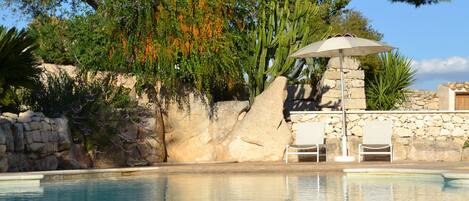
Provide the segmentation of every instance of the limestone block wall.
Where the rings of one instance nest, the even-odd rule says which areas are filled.
[[[393,122],[393,144],[395,148],[395,160],[433,161],[452,161],[469,160],[469,148],[463,147],[469,136],[469,112],[428,111],[351,111],[347,113],[347,123],[349,150],[349,154],[357,156],[357,145],[362,142],[363,128],[366,121],[375,120],[389,120]],[[341,123],[340,112],[331,111],[333,112],[292,112],[290,117],[292,122],[292,130],[295,135],[297,124],[304,122],[324,122],[326,125],[325,129],[326,141],[328,152],[327,156],[330,158],[340,153],[339,138],[341,131]]]
[[[0,172],[11,171],[51,170],[58,169],[59,164],[68,152],[71,146],[71,141],[66,118],[47,118],[41,113],[37,113],[30,111],[18,114],[8,113],[4,113],[0,115]]]
[[[353,110],[362,110],[366,109],[365,84],[364,80],[365,76],[363,70],[359,69],[360,63],[354,59],[346,57],[343,64],[344,75],[345,91],[344,95],[346,99],[345,104],[345,108]],[[340,108],[341,91],[340,68],[339,58],[330,58],[327,68],[320,83],[320,94],[321,98],[319,106],[322,110],[339,110]]]
[[[288,85],[287,88],[287,93],[288,91],[286,102],[285,100],[284,109],[287,111],[317,111],[318,109],[318,100],[317,102],[318,97],[318,93],[316,88],[311,86],[310,84],[298,84],[294,85]]]
[[[411,90],[407,95],[407,100],[403,103],[397,106],[397,110],[413,110],[411,111],[420,110],[439,110],[439,102],[440,100],[436,92],[424,90]]]

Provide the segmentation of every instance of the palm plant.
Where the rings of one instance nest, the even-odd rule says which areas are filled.
[[[16,28],[12,28],[7,31],[5,27],[0,27],[0,107],[10,105],[14,100],[15,95],[14,90],[18,88],[33,88],[37,85],[41,71],[38,67],[38,62],[32,53],[37,47],[34,40],[29,36],[25,30],[16,31],[18,30]]]
[[[381,69],[380,69],[374,74],[368,76],[366,80],[366,93],[368,109],[375,110],[392,110],[399,104],[406,100],[406,94],[408,91],[408,87],[414,83],[415,70],[411,69],[411,60],[401,55],[397,52],[390,52],[380,56]]]

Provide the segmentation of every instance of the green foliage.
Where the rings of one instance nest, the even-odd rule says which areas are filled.
[[[464,142],[463,149],[469,148],[469,140],[467,140]]]
[[[118,70],[111,67],[112,66],[119,65],[114,62],[109,60],[109,54],[111,46],[112,35],[111,31],[107,28],[107,24],[104,18],[98,14],[92,14],[85,16],[78,16],[66,21],[67,23],[68,31],[74,43],[69,48],[74,60],[75,65],[82,69],[95,71],[98,70],[108,70],[106,71]],[[119,70],[114,72],[120,72]]]
[[[31,89],[37,86],[41,70],[36,66],[38,66],[36,58],[34,57],[32,53],[36,48],[34,39],[29,36],[25,30],[18,31],[14,28],[9,29],[8,31],[3,27],[0,26],[0,107],[12,104],[15,100],[15,90],[21,88],[27,88]]]
[[[370,26],[366,18],[357,12],[344,10],[349,0],[318,0],[260,1],[254,4],[250,1],[207,0],[146,1],[130,2],[126,0],[104,1],[95,13],[57,21],[49,20],[39,26],[34,23],[31,27],[38,32],[40,44],[44,43],[37,52],[46,61],[56,63],[65,63],[72,62],[82,69],[96,71],[107,71],[123,73],[132,73],[138,76],[141,85],[153,84],[157,80],[162,82],[165,89],[172,94],[183,86],[195,87],[214,101],[241,97],[246,84],[252,98],[262,92],[274,78],[281,75],[288,76],[291,82],[316,83],[321,77],[328,59],[307,59],[297,60],[287,56],[298,49],[312,42],[320,40],[337,33],[350,33],[363,37],[379,40],[382,36]],[[365,69],[373,69],[377,64],[377,57],[366,57],[361,59]]]
[[[44,62],[58,64],[72,64],[74,60],[70,50],[71,43],[71,39],[70,32],[67,28],[67,22],[56,17],[50,17],[45,15],[41,15],[34,19],[29,25],[29,32],[32,37],[35,38],[39,47],[37,49],[34,53],[41,58]]]
[[[241,65],[242,60],[237,55],[238,46],[236,42],[241,36],[238,30],[243,28],[242,16],[238,16],[238,4],[232,1],[224,0],[216,0],[208,1],[204,0],[192,1],[184,0],[168,1],[140,1],[131,3],[127,0],[119,0],[115,1],[107,1],[99,12],[107,14],[103,16],[110,24],[105,28],[113,34],[111,39],[112,43],[108,56],[109,60],[112,65],[108,65],[109,69],[103,69],[98,65],[96,70],[105,70],[134,73],[150,83],[158,80],[162,82],[164,87],[170,92],[180,88],[182,84],[191,86],[204,93],[211,99],[216,92],[223,92],[229,95],[243,84]]]
[[[295,59],[288,56],[300,48],[310,43],[324,38],[330,34],[331,27],[329,23],[333,17],[340,14],[341,10],[347,5],[348,1],[337,1],[331,0],[325,1],[303,0],[290,0],[286,1],[274,0],[272,1],[260,2],[257,8],[257,18],[253,24],[249,34],[251,43],[249,48],[252,53],[245,70],[248,76],[248,86],[250,91],[251,99],[262,92],[275,77],[282,75],[286,76],[290,74],[298,75],[305,63],[305,59],[299,62]]]
[[[365,88],[368,109],[375,110],[392,110],[406,99],[407,88],[414,83],[415,70],[411,69],[411,60],[401,55],[397,52],[390,52],[380,56],[381,65],[379,71],[371,77],[366,78]]]
[[[67,116],[74,140],[85,144],[89,149],[100,149],[110,144],[123,125],[130,121],[136,121],[138,107],[135,101],[131,100],[128,94],[129,90],[122,87],[115,87],[112,82],[112,75],[102,79],[88,80],[81,76],[74,80],[64,73],[59,76],[48,76],[46,84],[41,88],[27,92],[24,96],[24,105],[28,105],[31,110],[43,112],[46,116],[53,117]]]
[[[33,22],[29,25],[30,35],[38,41],[39,46],[34,53],[47,63],[62,64],[73,64],[84,69],[109,69],[113,63],[109,62],[108,55],[111,45],[111,40],[112,36],[106,28],[106,24],[103,18],[96,14],[91,14],[86,16],[76,16],[69,19],[62,19],[55,17],[51,17],[44,15],[36,17]]]

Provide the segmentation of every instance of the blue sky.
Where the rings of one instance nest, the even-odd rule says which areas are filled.
[[[384,34],[384,41],[398,48],[404,55],[414,59],[413,67],[417,69],[417,81],[413,88],[426,89],[436,89],[437,85],[444,82],[469,80],[469,0],[453,0],[449,3],[443,3],[416,8],[410,5],[401,3],[391,3],[386,0],[353,0],[348,7],[362,12],[366,17],[370,19],[372,26],[380,32]]]
[[[411,5],[400,3],[391,3],[387,0],[352,0],[348,8],[359,10],[369,19],[372,26],[380,32],[384,34],[384,41],[398,48],[406,56],[414,60],[413,67],[418,70],[417,77],[417,82],[411,87],[421,89],[436,89],[437,85],[444,82],[469,80],[469,0],[453,0],[449,3],[443,3],[416,8]],[[24,27],[28,21],[24,17],[3,9],[0,13],[0,24],[9,27],[13,26]]]
[[[8,27],[14,27],[22,28],[26,27],[30,19],[26,17],[14,12],[10,9],[6,9],[3,7],[2,6],[0,13],[0,25]]]

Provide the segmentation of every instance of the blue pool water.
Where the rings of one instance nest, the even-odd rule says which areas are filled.
[[[59,201],[153,201],[165,200],[184,201],[214,200],[227,201],[249,200],[256,201],[311,201],[322,200],[333,201],[337,200],[384,201],[392,200],[397,201],[423,200],[450,201],[469,201],[469,188],[457,188],[445,186],[442,179],[438,176],[387,175],[381,176],[359,175],[346,175],[334,173],[306,173],[304,174],[179,174],[144,176],[134,177],[65,181],[44,182],[39,185],[0,185],[0,200],[36,200]]]

